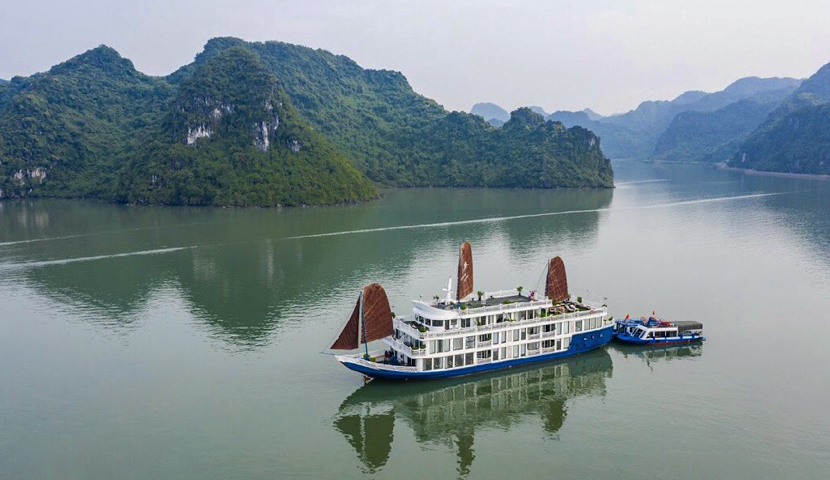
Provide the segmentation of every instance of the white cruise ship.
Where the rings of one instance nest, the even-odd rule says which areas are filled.
[[[465,241],[460,248],[456,289],[453,297],[451,278],[446,289],[446,298],[432,301],[413,300],[413,315],[394,319],[385,290],[377,283],[364,287],[349,319],[330,349],[337,350],[359,350],[355,353],[336,356],[343,365],[368,377],[390,379],[429,379],[455,377],[579,354],[604,345],[612,339],[614,326],[606,305],[573,296],[569,293],[564,263],[558,256],[551,259],[547,268],[544,296],[518,289],[489,292],[474,292],[472,252],[470,244]]]

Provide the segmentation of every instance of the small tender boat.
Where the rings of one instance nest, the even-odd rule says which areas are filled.
[[[669,345],[695,342],[705,340],[702,323],[693,321],[683,321],[669,322],[654,316],[646,318],[631,319],[627,315],[624,320],[616,320],[615,325],[616,338],[621,342],[640,345]]]
[[[573,298],[568,290],[564,264],[560,257],[553,257],[548,264],[544,298],[533,292],[522,294],[522,288],[493,292],[477,292],[474,296],[472,251],[469,243],[464,242],[460,250],[456,291],[452,292],[452,278],[448,283],[445,300],[435,296],[433,301],[413,300],[412,316],[394,318],[384,289],[377,283],[364,287],[349,319],[332,346],[331,350],[360,350],[354,353],[336,356],[343,365],[368,377],[405,380],[419,379],[450,378],[579,354],[604,345],[613,338],[613,323],[604,304],[591,302],[580,297]],[[370,342],[383,341],[382,349],[370,349]]]

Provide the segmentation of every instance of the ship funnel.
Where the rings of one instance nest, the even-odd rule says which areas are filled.
[[[551,258],[548,268],[546,287],[545,292],[545,296],[556,302],[568,299],[569,297],[566,272],[563,260],[558,256]]]
[[[352,350],[357,349],[359,345],[381,339],[393,334],[392,315],[391,309],[386,292],[380,284],[374,283],[365,287],[359,296],[352,314],[338,337],[330,348],[336,350]]]

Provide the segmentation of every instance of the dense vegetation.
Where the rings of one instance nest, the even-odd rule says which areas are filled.
[[[135,157],[120,173],[116,199],[135,203],[247,205],[266,206],[309,204],[329,204],[370,198],[377,193],[371,183],[352,166],[345,157],[334,149],[299,116],[273,76],[265,68],[255,53],[243,48],[233,48],[225,51],[202,64],[180,84],[171,109],[151,140],[142,145]]]
[[[609,187],[614,184],[610,164],[600,151],[598,139],[589,133],[590,139],[584,138],[586,132],[544,125],[544,121],[527,123],[519,119],[522,129],[496,129],[478,116],[457,112],[449,113],[435,102],[414,92],[403,75],[390,71],[365,70],[347,57],[280,42],[250,43],[235,38],[218,38],[210,41],[192,65],[184,67],[170,77],[175,81],[203,62],[225,49],[240,45],[254,50],[278,79],[300,114],[337,147],[346,153],[367,176],[380,184],[394,186],[451,186],[456,185],[497,187]],[[516,176],[515,172],[526,171],[535,170],[533,179]],[[555,164],[560,165],[563,171],[553,172],[549,167]],[[535,135],[526,135],[530,129]]]
[[[346,57],[278,42],[250,43],[231,38],[212,39],[191,64],[164,78],[145,76],[109,47],[98,47],[40,74],[0,86],[0,197],[41,196],[90,197],[125,202],[214,205],[285,205],[338,203],[371,198],[377,194],[373,183],[399,186],[612,187],[614,176],[594,134],[582,129],[567,129],[527,111],[514,112],[514,118],[499,130],[473,115],[447,112],[435,102],[415,93],[400,72],[365,70]]]
[[[822,67],[812,76],[803,82],[800,87],[766,118],[762,124],[750,135],[730,161],[730,166],[765,171],[813,174],[830,174],[830,62]]]
[[[130,61],[122,58],[113,49],[102,46],[82,54],[43,73],[26,78],[14,77],[0,105],[0,188],[6,196],[36,195],[109,198],[117,169],[127,158],[149,129],[158,125],[168,101],[175,91],[167,82],[138,73]]]
[[[747,99],[741,100],[714,111],[688,111],[679,113],[659,138],[655,147],[652,159],[658,161],[683,162],[705,162],[709,163],[724,162],[731,158],[745,139],[783,99],[790,92],[789,88],[770,92],[764,92]]]

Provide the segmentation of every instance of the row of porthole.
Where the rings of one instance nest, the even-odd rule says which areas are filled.
[[[588,339],[588,337],[583,337],[583,341],[587,341]],[[601,333],[599,334],[600,338],[601,338],[605,335]],[[594,334],[593,336],[592,334],[591,339],[595,339],[596,338]]]

